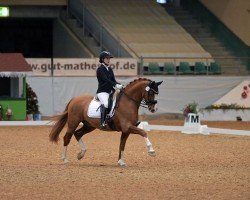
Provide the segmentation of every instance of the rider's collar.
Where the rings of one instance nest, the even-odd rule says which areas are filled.
[[[109,70],[109,66],[107,65],[103,62],[102,64],[106,67],[107,70]]]

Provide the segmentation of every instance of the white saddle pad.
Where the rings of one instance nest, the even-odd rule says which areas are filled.
[[[101,118],[101,114],[100,109],[101,102],[99,101],[94,98],[89,105],[87,115],[89,116],[87,117],[96,118]],[[116,97],[113,101],[112,107],[110,113],[108,114],[110,118],[114,115],[114,108],[116,101]]]

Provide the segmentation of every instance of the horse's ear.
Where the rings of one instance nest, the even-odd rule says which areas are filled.
[[[159,81],[161,82],[156,82],[156,83],[158,86],[162,84],[161,83],[164,81]]]
[[[151,81],[149,84],[149,87],[153,87],[151,86],[155,85],[155,81]]]

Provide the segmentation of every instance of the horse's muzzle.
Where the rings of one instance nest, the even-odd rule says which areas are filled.
[[[157,100],[151,100],[147,102],[148,105],[151,106],[149,105],[153,105],[157,104]]]
[[[153,104],[149,106],[149,111],[153,113],[157,111],[158,110],[157,103]]]

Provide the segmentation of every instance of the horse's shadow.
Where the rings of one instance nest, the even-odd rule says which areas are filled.
[[[66,164],[62,163],[58,163],[52,164],[52,165],[60,167],[62,166],[65,167],[69,167],[86,168],[96,168],[101,169],[99,168],[106,169],[124,169],[128,168],[132,169],[135,168],[133,169],[142,168],[136,165],[132,165],[120,166],[117,164],[102,164],[98,163],[94,164],[82,163],[75,163],[71,162],[73,163],[68,163]]]

